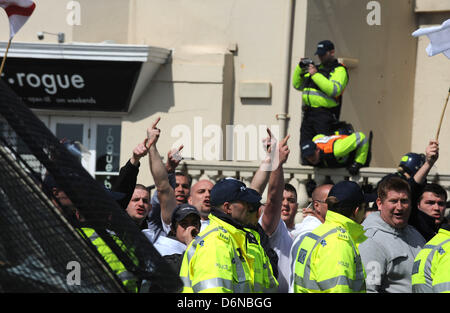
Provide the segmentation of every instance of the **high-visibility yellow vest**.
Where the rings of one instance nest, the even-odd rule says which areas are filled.
[[[324,65],[319,65],[318,70],[320,71],[312,76],[306,70],[302,70],[298,64],[296,67],[293,76],[292,81],[294,88],[303,91],[302,98],[305,105],[315,108],[333,108],[339,105],[337,98],[341,96],[348,82],[348,74],[346,68],[341,64],[336,64],[336,66],[328,73],[323,74],[320,72],[325,70]],[[311,83],[305,85],[308,80]]]
[[[308,292],[312,293],[327,292],[342,292],[344,293],[357,292],[361,293],[366,292],[365,283],[366,276],[359,252],[358,245],[365,239],[363,227],[345,216],[329,210],[327,213],[325,223],[321,225],[311,232],[304,235],[301,241],[296,254],[294,277],[294,293]]]
[[[438,232],[423,248],[416,257],[413,267],[412,274],[412,291],[415,293],[450,293],[450,231],[442,228]]]
[[[203,292],[214,293],[242,293],[265,292],[277,292],[278,284],[273,274],[269,259],[260,244],[260,238],[256,231],[239,229],[227,223],[214,215],[209,215],[210,225],[203,231],[189,244],[184,255],[180,272],[180,277],[184,284],[183,293],[199,293]]]
[[[116,255],[111,249],[95,231],[94,229],[85,227],[83,227],[78,230],[82,231],[91,242],[96,248],[113,271],[121,281],[125,287],[127,291],[135,293],[138,292],[138,287],[137,278],[130,272],[126,268]],[[125,252],[126,248],[122,241],[118,237],[113,235],[113,238],[120,248]],[[133,260],[136,265],[138,260]]]
[[[354,161],[363,165],[364,165],[367,159],[369,150],[369,142],[364,133],[360,132],[356,132],[350,135],[336,135],[326,136],[322,134],[317,135],[313,138],[313,142],[323,151],[324,155],[323,160],[326,165],[332,167],[337,165],[346,163],[351,152],[355,151]]]

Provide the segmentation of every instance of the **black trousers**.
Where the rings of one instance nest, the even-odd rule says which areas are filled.
[[[318,134],[330,135],[334,133],[335,127],[338,121],[334,114],[331,110],[323,108],[316,108],[304,107],[303,112],[303,116],[300,131],[300,149],[305,142],[310,141]],[[307,164],[307,162],[302,158],[302,164]]]

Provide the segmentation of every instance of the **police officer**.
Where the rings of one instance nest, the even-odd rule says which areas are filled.
[[[184,255],[180,272],[180,276],[184,284],[183,293],[202,292],[216,293],[229,292],[242,293],[265,292],[276,292],[279,284],[273,275],[270,261],[260,243],[259,233],[252,228],[258,221],[257,213],[260,205],[261,196],[254,190],[246,187],[245,184],[233,178],[225,178],[217,183],[211,190],[211,203],[213,207],[209,216],[210,223],[188,246]]]
[[[302,155],[309,164],[316,166],[333,168],[346,166],[351,175],[357,175],[361,167],[365,166],[367,160],[369,149],[369,142],[366,137],[362,132],[356,132],[350,135],[338,135],[326,136],[322,134],[315,136],[312,141],[306,141],[301,147]],[[355,152],[353,157],[352,152]]]
[[[365,208],[365,199],[361,189],[357,183],[350,181],[340,181],[330,191],[327,199],[328,209],[325,222],[309,233],[303,234],[296,254],[293,281],[293,287],[294,293],[316,292],[340,292],[344,293],[365,292],[365,274],[358,248],[359,243],[366,239],[363,228],[360,224],[364,218]]]
[[[347,84],[349,79],[347,70],[344,65],[340,64],[335,57],[335,50],[334,45],[330,40],[325,40],[318,43],[316,53],[321,61],[321,65],[315,66],[312,62],[312,60],[303,58],[294,70],[293,79],[293,86],[298,90],[302,91],[302,107],[303,115],[300,132],[300,147],[307,141],[310,140],[317,134],[331,135],[334,131],[334,126],[339,121],[342,99],[342,94]]]
[[[402,156],[402,157],[399,163],[397,171],[399,174],[401,176],[407,180],[414,177],[418,170],[422,167],[425,162],[425,154],[421,154],[410,152]]]
[[[413,293],[449,293],[450,291],[450,224],[446,224],[441,227],[439,231],[424,247],[419,253],[415,259],[412,274],[412,289]]]

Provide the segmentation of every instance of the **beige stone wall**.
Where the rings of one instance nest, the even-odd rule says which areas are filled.
[[[450,11],[450,2],[446,0],[431,0],[433,1],[427,0],[415,0],[415,11],[418,12],[446,12]]]
[[[449,90],[450,86],[450,61],[444,54],[439,54],[431,57],[427,55],[426,48],[431,41],[425,36],[420,36],[417,40],[417,55],[415,77],[414,106],[414,114],[412,132],[412,150],[418,152],[423,153],[430,139],[436,138],[440,120]],[[443,117],[442,125],[439,133],[440,151],[440,158],[436,163],[431,173],[448,173],[450,170],[450,165],[448,162],[448,156],[450,153],[450,146],[447,144],[450,139],[450,105],[448,105]],[[427,7],[426,3],[418,2],[417,5],[420,10],[418,14],[418,21],[421,28],[437,26],[450,17],[450,5],[447,1],[447,7],[441,2],[441,6],[437,6],[439,1],[436,1],[434,9]],[[447,12],[433,12],[438,9],[447,8]],[[430,11],[425,11],[426,7]]]
[[[129,29],[128,29],[130,22],[129,18],[130,10],[130,0],[76,0],[80,3],[81,11],[81,25],[75,26],[73,30],[73,41],[90,42],[114,41],[115,43],[122,44],[132,43],[129,39]]]
[[[132,111],[122,119],[121,164],[125,163],[130,156],[133,149],[138,143],[143,141],[146,135],[146,130],[158,116],[162,118],[158,126],[162,132],[158,144],[159,153],[166,158],[168,150],[184,144],[183,156],[187,158],[192,157],[199,159],[204,158],[203,147],[209,140],[207,136],[208,125],[220,125],[229,123],[226,119],[228,115],[225,105],[224,89],[228,88],[228,79],[224,72],[224,66],[227,56],[220,54],[197,57],[196,63],[185,63],[179,60],[174,60],[172,64],[163,65],[149,87],[136,104]],[[142,169],[139,174],[138,180],[146,184],[150,184],[152,178],[148,170],[148,160],[144,159]]]
[[[166,96],[175,100],[169,110],[170,118],[168,129],[173,129],[179,122],[191,126],[191,133],[194,129],[193,125],[195,117],[202,117],[204,129],[208,124],[221,126],[225,137],[225,125],[238,125],[258,130],[258,148],[261,140],[266,135],[265,131],[259,132],[261,126],[266,125],[276,127],[280,124],[275,115],[282,113],[285,105],[284,94],[291,75],[292,65],[285,57],[290,48],[287,32],[290,26],[288,9],[289,1],[197,1],[156,1],[147,0],[133,2],[130,11],[134,26],[130,26],[130,36],[134,43],[165,47],[174,49],[170,71],[171,79],[163,72],[156,77],[159,86],[165,85],[168,92]],[[271,97],[262,99],[239,97],[239,89],[244,82],[253,82],[271,85]],[[298,107],[292,107],[293,112],[288,132],[292,135],[292,163],[297,161],[299,121]],[[130,116],[124,118],[123,129],[124,133],[137,128],[130,122],[138,113],[133,111]],[[214,71],[222,71],[223,75],[217,80],[202,76],[209,68]],[[306,16],[306,1],[297,1],[296,14]],[[161,146],[161,152],[164,156],[176,138],[168,138]],[[250,152],[252,144],[244,144],[246,160],[251,160],[253,156]],[[211,59],[221,55],[227,62],[211,64]],[[301,34],[295,38],[297,52],[303,45]],[[160,105],[153,97],[147,98],[154,104],[157,112]],[[123,149],[130,150],[131,146],[123,137]],[[303,27],[305,18],[293,25],[298,29]],[[150,114],[142,124],[147,124],[156,117]],[[151,90],[161,95],[161,101],[165,96],[152,85]],[[228,150],[224,141],[224,158]],[[205,135],[203,143],[209,139]],[[183,155],[189,156],[188,150]]]
[[[67,8],[67,3],[70,1],[54,0],[36,0],[36,8],[31,16],[26,23],[15,36],[12,43],[17,42],[40,42],[57,43],[57,36],[45,35],[44,40],[40,41],[37,37],[37,32],[44,31],[55,33],[61,32],[65,33],[66,42],[70,42],[73,41],[72,33],[73,29],[73,26],[67,23],[67,17],[70,12]],[[8,41],[9,37],[9,24],[7,16],[4,10],[0,9],[0,41]]]
[[[219,0],[80,0],[81,25],[72,26],[67,23],[69,1],[57,0],[40,0],[33,15],[14,40],[37,42],[36,31],[65,32],[67,42],[102,42],[109,40],[119,43],[140,44],[174,49],[170,62],[163,65],[146,91],[127,116],[123,117],[121,164],[127,160],[133,148],[145,135],[145,130],[158,115],[162,117],[160,128],[164,131],[160,143],[160,152],[164,155],[180,138],[169,134],[180,125],[187,125],[193,137],[195,117],[202,117],[203,129],[209,125],[220,125],[224,134],[226,125],[232,124],[245,126],[282,125],[276,115],[284,112],[286,101],[289,115],[287,131],[290,135],[291,155],[289,162],[291,166],[298,164],[301,93],[291,87],[291,73],[301,57],[313,55],[318,41],[327,38],[335,42],[338,57],[357,59],[358,65],[349,69],[350,81],[344,95],[344,104],[341,117],[368,135],[371,129],[374,133],[372,167],[394,167],[402,154],[412,150],[422,152],[428,139],[434,135],[436,129],[429,124],[437,124],[449,85],[449,62],[443,56],[427,57],[424,51],[429,39],[423,38],[415,39],[410,34],[420,26],[433,25],[448,15],[448,1],[380,0],[381,24],[372,26],[367,23],[367,0],[264,0],[227,1]],[[239,91],[246,81],[270,87],[270,98],[241,98]],[[6,41],[8,37],[7,17],[1,10],[0,35]],[[441,133],[441,142],[445,142],[450,131],[445,120]],[[450,171],[442,157],[436,169],[443,171]],[[186,149],[185,156],[194,157],[194,142],[191,142],[191,153]],[[293,2],[294,18],[291,25],[289,7]],[[44,42],[56,42],[56,37],[46,36]],[[441,155],[449,154],[445,145],[441,145]],[[292,37],[287,36],[292,26]],[[425,12],[435,12],[432,17]],[[203,136],[203,143],[209,139]]]

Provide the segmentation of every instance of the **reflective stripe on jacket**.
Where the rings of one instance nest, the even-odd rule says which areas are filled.
[[[437,234],[426,244],[416,257],[413,267],[412,274],[412,291],[415,293],[450,293],[450,231],[441,228]]]
[[[294,276],[294,293],[307,292],[365,292],[365,278],[366,276],[357,245],[366,239],[364,231],[361,225],[342,215],[329,210],[327,213],[325,223],[319,226],[313,231],[304,235],[300,240],[296,256]]]
[[[312,76],[307,72],[301,69],[298,64],[295,68],[292,81],[294,88],[303,91],[302,98],[305,105],[315,108],[323,107],[324,108],[332,108],[339,105],[337,98],[341,96],[348,82],[348,74],[346,68],[342,65],[337,63],[335,67],[328,73],[322,64],[318,66],[318,72]]]
[[[278,284],[272,273],[270,262],[259,242],[259,236],[256,231],[239,229],[227,223],[214,215],[209,215],[210,222],[209,226],[196,237],[189,245],[184,255],[180,273],[180,277],[184,284],[183,292],[187,293],[198,292],[221,293],[242,293],[265,292],[276,292]],[[250,232],[256,242],[251,242],[246,239]]]
[[[354,161],[363,165],[366,163],[369,151],[369,142],[365,135],[361,132],[356,132],[350,135],[338,135],[326,136],[322,134],[317,135],[313,138],[313,142],[323,151],[324,157],[323,159],[326,166],[332,167],[335,163],[340,164],[345,164],[348,160],[348,156],[355,150],[355,154]]]
[[[138,291],[138,286],[137,279],[133,273],[129,272],[113,251],[111,249],[95,231],[94,229],[85,227],[79,228],[87,237],[96,248],[113,271],[122,282],[128,292],[133,292],[133,293]],[[113,238],[120,248],[124,251],[126,250],[126,247],[118,237],[113,235]]]
[[[334,154],[334,145],[335,141],[339,139],[343,139],[347,137],[347,135],[336,135],[328,136],[322,135],[318,135],[313,138],[314,143],[326,154]]]

